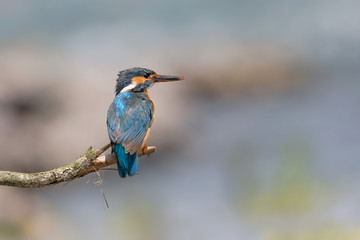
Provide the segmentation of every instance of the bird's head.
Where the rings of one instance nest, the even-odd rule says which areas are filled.
[[[183,77],[166,75],[158,75],[153,71],[148,69],[136,67],[134,68],[127,69],[119,72],[115,91],[117,96],[117,94],[129,91],[137,92],[141,92],[145,91],[156,82],[163,82],[183,80]]]

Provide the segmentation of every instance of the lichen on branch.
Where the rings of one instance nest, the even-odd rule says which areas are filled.
[[[75,179],[113,164],[117,162],[113,154],[101,155],[103,153],[111,146],[108,144],[95,151],[91,147],[81,156],[73,162],[65,166],[60,167],[49,171],[33,173],[23,173],[7,171],[0,171],[0,185],[24,188],[38,188],[42,187],[51,186],[63,182],[69,182]],[[142,153],[138,156],[148,155],[156,151],[156,147],[150,146]]]

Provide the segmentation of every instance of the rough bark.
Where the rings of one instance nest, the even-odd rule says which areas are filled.
[[[63,182],[69,182],[75,179],[83,176],[87,174],[116,163],[116,160],[113,154],[109,154],[101,156],[100,155],[107,150],[111,146],[108,144],[95,151],[91,147],[81,156],[73,162],[65,166],[60,167],[49,171],[33,173],[23,173],[7,171],[0,171],[0,185],[24,188],[36,188],[49,186],[57,184]],[[151,146],[146,149],[144,153],[139,154],[139,156],[148,155],[156,151],[156,147]]]

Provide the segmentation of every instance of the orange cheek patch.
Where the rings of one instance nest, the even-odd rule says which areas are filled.
[[[136,83],[137,84],[144,83],[146,80],[146,78],[139,76],[132,78],[132,82]]]

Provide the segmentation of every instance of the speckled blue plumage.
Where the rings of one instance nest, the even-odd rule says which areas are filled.
[[[133,176],[137,171],[138,159],[136,151],[141,147],[141,144],[146,134],[152,123],[153,117],[153,104],[146,93],[142,92],[131,92],[118,93],[109,108],[107,118],[107,124],[109,137],[113,145],[113,151],[117,161],[119,173],[120,177]]]

